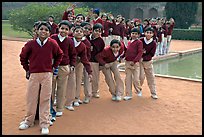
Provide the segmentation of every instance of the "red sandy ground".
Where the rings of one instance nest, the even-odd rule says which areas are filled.
[[[137,97],[135,93],[132,100],[128,101],[115,102],[111,101],[111,96],[109,92],[102,73],[101,72],[100,85],[100,98],[91,100],[90,104],[83,104],[78,107],[75,107],[75,111],[72,112],[65,109],[63,116],[57,119],[53,126],[50,127],[50,135],[58,134],[71,135],[88,135],[92,134],[99,135],[123,135],[121,134],[130,135],[136,135],[140,134],[144,135],[157,134],[173,135],[177,134],[182,135],[197,134],[202,135],[202,83],[189,81],[165,78],[160,77],[156,77],[156,82],[159,99],[154,101],[150,96],[150,93],[146,81],[143,87],[143,97]],[[20,64],[19,55],[21,49],[25,42],[2,40],[2,134],[6,135],[10,134],[19,135],[23,135],[27,134],[32,135],[40,135],[40,128],[37,122],[34,127],[22,131],[18,129],[19,124],[26,112],[25,96],[26,92],[27,81],[25,78],[25,72]],[[202,42],[188,41],[173,40],[170,51],[174,51],[185,50],[202,47]],[[124,73],[121,73],[123,80],[125,76]],[[83,94],[81,94],[81,99],[83,99]]]

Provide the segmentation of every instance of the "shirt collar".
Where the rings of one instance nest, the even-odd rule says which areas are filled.
[[[148,44],[152,42],[153,40],[153,38],[152,38],[149,40],[146,39],[146,37],[144,37],[144,40],[146,44]]]
[[[67,38],[65,37],[67,36],[63,37],[59,34],[58,33],[58,37],[61,43],[65,38]]]
[[[41,41],[38,37],[36,40],[37,42],[41,47],[47,42],[48,38],[47,38],[43,41],[43,45],[42,46]]]
[[[77,42],[75,38],[73,38],[75,47],[78,47],[81,42],[82,41]]]

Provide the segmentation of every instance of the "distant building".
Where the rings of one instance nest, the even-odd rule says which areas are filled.
[[[144,20],[142,19],[149,18],[163,17],[166,15],[164,14],[166,2],[134,2],[136,3],[131,5],[133,6],[130,7],[129,17],[130,19],[133,18],[138,18]]]

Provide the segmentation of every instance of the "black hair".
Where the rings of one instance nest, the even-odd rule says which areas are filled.
[[[50,24],[44,21],[41,21],[39,25],[37,26],[37,30],[39,30],[39,28],[43,25],[47,27],[50,33],[51,31],[51,26],[49,25]]]
[[[80,26],[76,26],[73,28],[73,32],[77,29],[82,29],[82,30],[84,29]]]
[[[134,32],[138,32],[136,33],[140,34],[140,31],[138,27],[135,27],[131,29],[131,33]]]
[[[82,28],[83,27],[87,25],[91,25],[90,26],[92,25],[88,22],[85,22],[85,21],[81,23]]]
[[[52,15],[48,16],[54,19],[54,16]]]
[[[111,46],[116,43],[120,46],[121,46],[121,42],[119,40],[115,39],[114,39],[110,42],[110,46]]]
[[[82,14],[77,14],[75,18],[79,17],[77,16],[82,16],[83,18],[83,20],[85,20],[85,16]]]
[[[101,28],[99,29],[103,29],[103,27],[100,23],[96,23],[93,27],[93,31],[96,29]]]
[[[145,33],[146,31],[150,31],[154,32],[154,31],[153,27],[148,27],[145,29]]]
[[[105,13],[104,12],[101,16],[102,19],[104,15],[107,19],[105,20],[108,20],[108,15]]]
[[[36,23],[35,21],[33,27],[37,27],[40,23],[42,21],[37,21]]]
[[[60,29],[61,25],[66,25],[70,28],[68,29],[71,29],[71,23],[70,22],[66,20],[62,20],[58,25]]]

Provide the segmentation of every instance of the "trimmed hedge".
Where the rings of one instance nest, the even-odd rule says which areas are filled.
[[[202,29],[173,29],[172,38],[172,39],[181,40],[189,40],[202,41]]]

